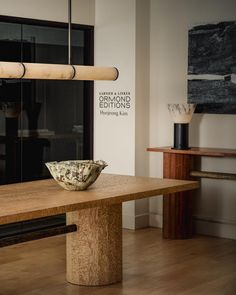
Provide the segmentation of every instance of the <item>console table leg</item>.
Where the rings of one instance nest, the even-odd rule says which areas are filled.
[[[171,239],[182,239],[191,238],[193,233],[192,224],[192,191],[188,192],[182,192],[173,194],[165,195],[163,199],[163,237]],[[163,166],[163,174],[164,178],[168,178],[186,180],[190,180],[190,172],[193,167],[194,162],[194,158],[190,155],[174,154],[168,153],[164,153]]]
[[[93,286],[106,285],[122,281],[122,204],[117,204],[115,205],[85,209],[73,212],[67,213],[67,224],[76,224],[78,228],[78,231],[67,235],[67,280],[71,283],[80,285]]]
[[[191,238],[193,232],[192,225],[192,198],[191,193],[183,192],[180,193],[171,194],[163,196],[163,238],[174,239],[184,239]]]

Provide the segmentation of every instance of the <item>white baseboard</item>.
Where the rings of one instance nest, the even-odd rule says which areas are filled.
[[[142,214],[134,216],[126,215],[122,215],[123,228],[130,229],[134,229],[132,230],[148,227],[149,225],[149,214],[147,213],[143,214]]]
[[[153,227],[162,228],[163,226],[163,218],[161,214],[150,213],[149,218],[149,226]]]
[[[216,219],[200,216],[194,216],[194,224],[195,232],[199,234],[201,234],[223,238],[236,239],[236,221],[232,220],[224,220]],[[153,227],[163,228],[162,227],[162,215],[153,213],[150,213],[149,218],[149,225]]]
[[[194,225],[196,232],[197,233],[207,235],[214,236],[222,238],[236,239],[236,221],[230,220],[226,220],[214,219],[206,217],[198,216],[194,216]]]

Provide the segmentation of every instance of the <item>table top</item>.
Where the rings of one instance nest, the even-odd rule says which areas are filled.
[[[215,148],[211,148],[191,147],[190,149],[186,150],[179,150],[173,149],[170,147],[155,147],[151,148],[147,148],[147,151],[154,152],[174,153],[177,154],[186,154],[200,156],[219,157],[236,157],[236,149],[229,149]]]
[[[3,185],[0,186],[0,224],[4,224],[60,214],[87,208],[116,204],[127,201],[145,198],[153,196],[195,189],[199,187],[198,182],[192,181],[160,179],[109,174],[101,174],[96,182],[85,191],[67,191],[60,187],[53,179],[41,180],[31,182]]]

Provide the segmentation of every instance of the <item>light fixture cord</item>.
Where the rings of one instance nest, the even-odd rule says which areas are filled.
[[[71,0],[68,0],[68,64],[72,64],[71,51]]]

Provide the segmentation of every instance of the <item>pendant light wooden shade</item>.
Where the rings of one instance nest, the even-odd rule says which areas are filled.
[[[68,64],[53,64],[33,63],[11,62],[6,62],[0,61],[0,78],[11,79],[33,79],[56,80],[111,80],[113,81],[117,79],[119,75],[118,69],[114,67],[102,67],[79,65],[72,65],[71,62],[71,0],[68,0]]]
[[[113,81],[117,79],[119,75],[119,72],[117,68],[113,67],[104,67],[86,66],[74,65],[75,71],[75,75],[74,80],[113,80]]]
[[[12,62],[0,62],[0,78],[25,79],[38,79],[61,80],[116,80],[118,77],[118,70],[113,67],[105,67],[85,66],[75,65],[53,64],[27,63]]]

